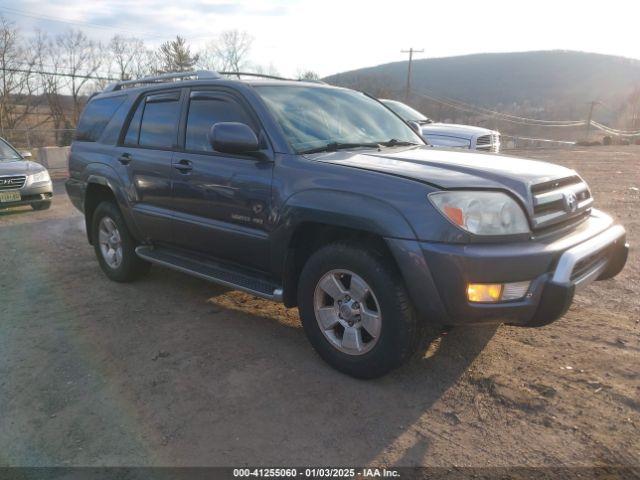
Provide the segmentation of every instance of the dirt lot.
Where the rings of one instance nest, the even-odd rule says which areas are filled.
[[[599,207],[612,213],[627,227],[633,251],[626,269],[617,279],[597,283],[578,295],[574,306],[562,321],[536,331],[511,327],[456,329],[436,340],[421,360],[377,381],[358,381],[333,371],[312,352],[297,321],[297,312],[157,267],[138,284],[113,284],[103,276],[85,239],[82,216],[71,207],[60,183],[52,210],[38,213],[26,209],[0,213],[0,432],[0,465],[359,465],[376,464],[450,466],[640,465],[640,264],[637,246],[640,242],[640,147],[598,148],[523,153],[577,168],[590,183]]]

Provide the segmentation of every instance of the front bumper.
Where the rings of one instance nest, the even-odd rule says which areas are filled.
[[[564,236],[535,239],[529,242],[506,244],[472,244],[460,245],[392,240],[388,242],[402,272],[411,296],[419,311],[443,323],[453,325],[493,323],[506,323],[530,326],[545,325],[564,315],[572,302],[575,291],[585,287],[593,281],[613,277],[624,268],[628,253],[625,230],[604,213],[594,210],[586,221]],[[504,283],[531,281],[527,294],[521,299],[496,303],[474,303],[467,300],[466,288],[469,283]]]
[[[0,208],[8,208],[20,206],[36,204],[44,202],[51,202],[53,195],[53,185],[51,181],[44,182],[40,182],[26,186],[17,190],[5,190],[8,191],[19,191],[21,199],[18,201],[4,202],[0,202]]]

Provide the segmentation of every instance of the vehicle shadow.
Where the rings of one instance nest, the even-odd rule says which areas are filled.
[[[398,413],[400,418],[396,421],[405,427],[393,438],[387,437],[385,442],[379,446],[378,454],[370,458],[369,462],[387,462],[399,465],[419,466],[423,465],[433,438],[447,442],[448,434],[460,421],[455,411],[448,411],[448,407],[442,407],[446,410],[429,415],[432,408],[449,390],[453,391],[496,333],[498,326],[494,325],[460,327],[432,336],[423,356],[411,362],[399,371],[381,379],[380,383],[398,395],[404,395],[410,401],[416,402],[413,408],[407,408]],[[432,422],[435,418],[439,420],[435,426]],[[393,428],[393,421],[387,427]]]
[[[432,410],[448,391],[453,390],[494,336],[497,326],[455,328],[445,332],[434,330],[417,356],[405,366],[379,379],[366,381],[355,379],[333,370],[316,355],[304,335],[296,309],[286,309],[281,305],[187,277],[180,281],[181,274],[153,274],[150,282],[163,289],[191,290],[199,296],[206,292],[207,315],[197,321],[184,319],[184,331],[198,332],[198,340],[188,345],[173,344],[172,349],[189,349],[190,363],[200,360],[208,367],[193,376],[173,378],[177,388],[170,393],[166,408],[183,412],[189,419],[182,425],[173,453],[176,463],[202,462],[203,458],[216,462],[287,465],[363,465],[372,464],[423,465],[432,441],[447,442],[449,431],[455,427],[455,413]],[[184,450],[185,445],[193,445],[206,424],[210,431],[226,432],[226,436],[204,435],[208,444]],[[222,457],[212,456],[216,441],[231,444]],[[196,403],[179,395],[179,390],[200,391]],[[201,342],[206,340],[214,354],[203,359]],[[210,407],[210,413],[197,417],[190,413],[194,408],[201,413]],[[213,383],[216,388],[202,389],[201,384]],[[439,420],[439,426],[429,424],[434,416]],[[280,445],[291,442],[291,447],[283,450]]]
[[[432,426],[432,435],[424,435],[424,423],[434,407],[447,391],[453,390],[496,333],[498,326],[483,326],[456,328],[446,331],[434,329],[415,358],[403,367],[379,379],[366,381],[355,379],[333,370],[318,357],[307,342],[299,321],[297,309],[286,309],[280,305],[237,292],[216,287],[218,294],[207,301],[220,309],[220,313],[230,315],[237,328],[247,332],[242,338],[252,353],[261,356],[257,373],[244,371],[241,390],[252,395],[243,396],[247,408],[252,410],[256,429],[263,441],[285,435],[305,444],[300,437],[312,436],[323,447],[322,456],[302,448],[294,448],[278,460],[290,465],[311,464],[371,464],[424,465],[432,437],[447,442],[447,432],[458,420],[454,412],[436,412],[445,428],[442,432]],[[271,411],[259,413],[264,406],[264,396],[270,399]],[[227,390],[222,396],[236,397],[236,393]],[[276,423],[284,432],[273,430],[272,421]],[[233,335],[217,341],[233,342]],[[299,426],[310,424],[311,432]],[[251,324],[246,330],[238,322]],[[239,354],[245,349],[239,348],[235,353]],[[265,391],[265,385],[270,385],[269,392]],[[267,423],[263,415],[271,419]]]
[[[378,380],[360,381],[333,370],[314,353],[301,328],[296,310],[155,266],[147,277],[130,284],[111,283],[101,272],[75,218],[60,226],[60,256],[37,255],[22,264],[6,293],[13,300],[5,329],[13,354],[6,354],[5,394],[12,402],[6,417],[36,422],[38,428],[24,432],[12,427],[6,436],[7,459],[26,462],[35,446],[48,451],[48,465],[70,460],[73,465],[259,465],[290,466],[311,465],[422,464],[433,440],[443,441],[441,427],[423,424],[441,416],[439,401],[454,388],[493,336],[495,328],[456,329],[433,338],[425,356]],[[28,238],[25,252],[50,249],[46,239],[34,236],[27,224],[7,240],[7,246],[19,252],[20,238]],[[58,441],[69,435],[82,436],[83,450],[78,450]],[[25,368],[23,358],[40,367],[35,370]]]
[[[0,208],[0,217],[11,216],[15,216],[27,213],[33,213],[33,209],[27,205],[27,206]]]

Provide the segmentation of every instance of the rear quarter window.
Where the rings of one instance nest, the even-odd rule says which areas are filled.
[[[79,121],[76,131],[75,140],[82,141],[94,142],[98,140],[109,122],[117,110],[122,104],[126,98],[126,95],[91,100],[85,108]]]

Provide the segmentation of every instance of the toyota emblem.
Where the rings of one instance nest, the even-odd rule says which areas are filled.
[[[564,198],[564,206],[566,211],[570,213],[574,213],[577,210],[578,204],[577,198],[575,193],[573,192],[567,192],[563,194]]]

